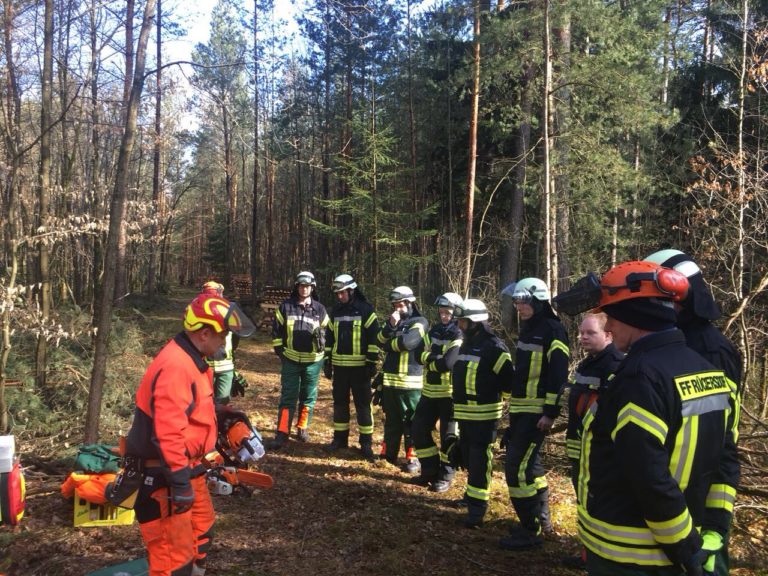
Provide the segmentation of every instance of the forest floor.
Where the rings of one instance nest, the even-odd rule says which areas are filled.
[[[410,484],[408,475],[385,461],[366,462],[359,453],[353,416],[351,447],[331,456],[323,448],[332,438],[332,401],[330,380],[321,377],[319,394],[308,443],[298,443],[293,437],[285,450],[265,455],[256,468],[273,476],[274,488],[246,496],[214,496],[217,517],[215,540],[209,556],[209,575],[248,576],[365,574],[369,576],[499,574],[526,576],[584,574],[561,566],[562,559],[579,551],[575,527],[575,500],[568,476],[562,434],[547,441],[544,455],[550,489],[554,531],[539,550],[514,554],[500,550],[497,544],[515,518],[504,484],[502,454],[497,448],[490,509],[483,528],[469,531],[459,524],[465,512],[452,504],[462,496],[466,475],[460,470],[451,491],[440,495]],[[73,528],[73,503],[62,498],[58,488],[69,471],[55,459],[27,467],[27,513],[20,527],[0,529],[0,575],[82,576],[94,570],[145,555],[137,525],[84,528]],[[235,399],[234,406],[245,410],[266,440],[272,438],[279,394],[279,363],[272,352],[269,335],[262,333],[241,342],[235,363],[250,383],[244,398]],[[761,546],[767,519],[737,521],[732,538],[733,575],[768,575],[765,547]],[[166,307],[142,312],[147,361],[178,328],[178,318],[186,300],[181,296],[169,300]],[[377,407],[374,441],[381,441],[383,415]],[[19,446],[22,460],[35,446]]]

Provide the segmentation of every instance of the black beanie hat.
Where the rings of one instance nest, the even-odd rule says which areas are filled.
[[[677,318],[673,303],[655,298],[636,298],[602,306],[601,308],[608,316],[631,326],[645,330],[656,332],[674,328]]]

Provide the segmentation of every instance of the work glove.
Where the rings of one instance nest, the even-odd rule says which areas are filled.
[[[707,558],[708,553],[705,549],[700,549],[688,560],[683,565],[686,576],[704,576],[705,573],[703,568],[703,564]]]
[[[368,362],[370,363],[366,363],[366,372],[367,378],[372,380],[375,377],[377,370],[376,364],[372,363]]]
[[[333,366],[331,362],[330,358],[327,358],[323,366],[323,372],[326,378],[331,379],[332,379],[333,373]]]
[[[715,567],[716,553],[722,549],[723,545],[723,538],[721,534],[713,530],[704,530],[702,533],[703,544],[702,549],[708,553],[706,560],[703,564],[703,568],[704,574],[715,574]]]
[[[245,422],[250,428],[250,422],[246,414],[242,411],[236,410],[228,405],[216,405],[216,409],[217,425],[219,434],[227,435],[226,434],[234,424],[238,422]]]
[[[188,511],[192,508],[194,501],[194,491],[190,483],[188,481],[183,484],[172,484],[170,488],[171,501],[174,514],[182,514]]]

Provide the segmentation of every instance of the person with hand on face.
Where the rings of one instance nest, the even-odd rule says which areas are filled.
[[[451,375],[454,416],[459,426],[461,460],[467,471],[467,485],[462,503],[467,506],[467,514],[462,524],[467,528],[478,528],[482,526],[490,497],[490,486],[493,468],[493,448],[496,438],[496,425],[502,414],[503,403],[502,394],[509,391],[514,373],[510,353],[501,339],[496,336],[488,324],[488,312],[484,303],[476,299],[468,299],[454,307],[454,316],[463,336],[458,356],[453,366]]]
[[[379,456],[396,465],[402,439],[406,453],[405,471],[409,473],[419,472],[419,464],[414,451],[411,430],[411,422],[423,388],[423,368],[418,359],[429,344],[428,335],[428,323],[418,309],[413,291],[407,286],[398,286],[391,291],[389,297],[392,309],[378,337],[379,346],[385,353],[382,369],[381,405],[385,415],[384,430],[384,439]]]
[[[569,347],[567,333],[550,305],[550,292],[546,284],[538,278],[524,278],[515,284],[513,299],[521,324],[515,359],[515,371],[509,403],[509,427],[505,435],[506,453],[505,471],[509,495],[520,522],[519,526],[513,526],[510,535],[500,540],[499,544],[502,548],[513,551],[528,549],[542,545],[542,532],[552,530],[549,512],[549,490],[540,457],[540,449],[559,412],[559,397],[568,380]]]
[[[436,299],[435,304],[438,310],[439,321],[434,323],[428,333],[430,344],[421,355],[420,361],[427,369],[422,394],[416,409],[412,424],[412,430],[416,454],[419,459],[421,472],[412,482],[417,485],[429,486],[431,491],[444,492],[449,489],[455,473],[448,451],[454,446],[457,439],[457,425],[453,417],[453,405],[451,395],[451,370],[457,358],[462,341],[462,335],[453,317],[454,310],[462,301],[460,295],[447,291]],[[433,432],[438,421],[440,422],[440,448],[439,452],[433,438]]]
[[[721,480],[721,461],[734,439],[731,428],[737,423],[738,399],[735,384],[720,370],[687,346],[682,332],[676,328],[675,303],[685,300],[690,285],[684,274],[648,261],[629,261],[613,267],[599,279],[592,274],[561,295],[565,308],[571,299],[584,309],[596,306],[609,317],[605,328],[612,333],[615,346],[626,354],[609,386],[585,414],[578,485],[578,528],[581,541],[587,549],[586,571],[592,576],[662,576],[703,575],[711,554],[701,537],[717,522]]]
[[[217,436],[217,409],[214,403],[212,372],[207,361],[223,347],[229,332],[245,338],[255,332],[255,327],[236,305],[219,296],[200,294],[186,307],[182,331],[164,346],[147,369],[137,391],[135,415],[126,442],[125,454],[141,462],[144,478],[139,489],[134,508],[147,551],[151,576],[186,574],[202,576],[213,536],[214,512],[206,481],[203,457],[214,449]]]
[[[577,490],[583,426],[582,421],[585,414],[607,387],[615,371],[625,356],[613,344],[613,335],[605,329],[607,317],[604,313],[587,313],[583,318],[579,327],[579,343],[582,349],[587,355],[578,365],[571,380],[568,401],[568,420],[566,436],[567,455],[571,464],[571,479],[575,490]],[[563,563],[570,567],[585,569],[586,563],[586,551],[579,555],[566,558]]]
[[[302,271],[296,276],[292,293],[280,306],[275,313],[272,336],[275,354],[281,359],[281,393],[279,403],[276,436],[269,446],[272,450],[281,450],[288,441],[294,413],[298,404],[298,416],[296,424],[296,438],[302,442],[309,442],[309,429],[317,396],[318,382],[325,355],[325,331],[328,324],[328,316],[325,308],[314,296],[316,281],[312,272]]]
[[[375,374],[379,351],[377,341],[380,327],[372,305],[367,300],[351,275],[343,273],[334,279],[332,287],[338,302],[330,312],[330,319],[326,332],[326,345],[324,370],[325,376],[332,379],[334,436],[326,450],[333,452],[348,446],[350,427],[350,391],[354,401],[357,419],[360,446],[363,457],[370,460],[374,458],[372,449],[373,419],[371,406],[372,392],[370,383]]]

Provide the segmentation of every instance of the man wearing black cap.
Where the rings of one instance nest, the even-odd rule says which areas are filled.
[[[593,301],[609,317],[605,328],[613,333],[615,346],[627,354],[611,384],[585,415],[578,489],[578,518],[580,538],[587,549],[587,572],[594,576],[615,576],[704,574],[704,563],[708,561],[709,552],[703,548],[702,532],[717,528],[719,517],[710,505],[720,484],[722,446],[731,441],[727,424],[738,407],[734,384],[719,370],[686,346],[683,334],[675,328],[676,316],[673,302],[680,302],[687,296],[688,284],[685,275],[649,262],[626,262],[610,269],[592,289]],[[587,303],[583,293],[575,295],[579,302]],[[567,292],[559,300],[568,300]]]
[[[684,333],[687,345],[716,367],[720,369],[740,388],[742,367],[740,354],[733,344],[711,323],[720,318],[721,314],[709,288],[704,281],[701,270],[689,255],[681,251],[673,249],[659,250],[644,259],[685,274],[689,283],[688,297],[675,305],[678,312],[677,326]],[[740,476],[740,465],[736,453],[728,451],[721,461],[724,482],[719,491],[722,520],[720,532],[703,533],[705,547],[713,552],[714,568],[709,570],[718,576],[728,576],[729,569],[728,541],[736,492]],[[735,446],[735,440],[726,446]]]

